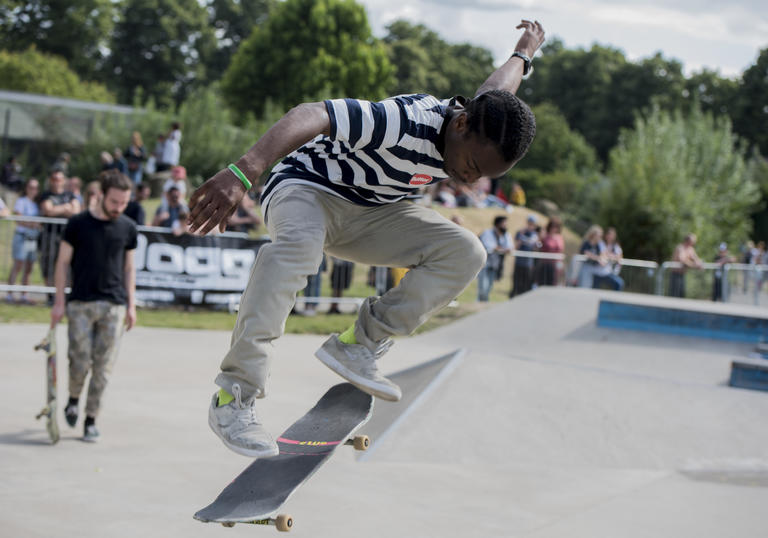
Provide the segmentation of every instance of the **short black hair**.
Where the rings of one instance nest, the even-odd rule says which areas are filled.
[[[468,124],[469,132],[483,137],[495,144],[506,162],[516,162],[525,155],[536,133],[536,127],[535,116],[527,104],[510,92],[496,89],[482,94],[469,101],[465,107],[468,117]]]
[[[496,227],[502,222],[503,222],[507,220],[507,216],[501,215],[496,217],[495,217],[493,222],[493,226]]]

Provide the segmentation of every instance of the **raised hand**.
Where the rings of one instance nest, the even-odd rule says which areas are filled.
[[[531,21],[523,19],[520,24],[516,26],[516,29],[525,29],[524,33],[520,38],[514,50],[524,53],[532,58],[535,53],[545,40],[545,32],[540,22],[536,21]]]

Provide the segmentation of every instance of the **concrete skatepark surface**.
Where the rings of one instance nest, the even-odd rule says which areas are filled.
[[[732,359],[749,355],[750,344],[599,328],[594,324],[600,297],[618,297],[610,292],[572,289],[540,289],[434,331],[398,341],[382,362],[384,372],[401,371],[464,347],[463,359],[378,443],[370,457],[357,461],[354,450],[342,448],[284,507],[296,520],[291,536],[377,537],[512,536],[537,538],[574,537],[765,537],[768,530],[765,508],[768,503],[768,393],[726,387]],[[43,325],[4,324],[0,326],[0,407],[0,530],[7,537],[276,536],[274,528],[239,525],[232,529],[194,521],[191,514],[209,503],[251,461],[227,450],[208,428],[206,415],[218,365],[230,341],[228,332],[136,328],[125,337],[99,421],[103,440],[94,446],[79,441],[83,424],[69,430],[59,410],[62,441],[50,447],[43,423],[33,419],[44,403],[44,358],[31,348],[47,331]],[[266,425],[277,434],[308,410],[338,378],[312,356],[325,337],[288,335],[277,342],[269,397],[258,404]],[[59,402],[67,400],[65,328],[59,327]],[[386,415],[388,403],[377,400],[375,409]]]

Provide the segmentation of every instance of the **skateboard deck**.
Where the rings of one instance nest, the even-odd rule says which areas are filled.
[[[46,428],[52,443],[55,444],[59,441],[60,436],[57,419],[57,377],[56,354],[56,333],[55,328],[51,328],[47,336],[39,343],[35,346],[34,350],[43,350],[46,354],[46,376],[47,398],[45,407],[37,414],[36,419],[46,416]]]
[[[229,526],[239,523],[274,525],[281,531],[290,530],[294,521],[290,516],[277,513],[290,496],[323,465],[340,444],[354,444],[356,449],[365,450],[369,441],[364,435],[351,440],[352,435],[371,417],[374,397],[361,391],[349,383],[343,383],[331,387],[312,409],[287,429],[277,440],[280,454],[271,458],[256,460],[251,464],[222,491],[213,503],[195,513],[194,518],[204,522],[217,522]]]

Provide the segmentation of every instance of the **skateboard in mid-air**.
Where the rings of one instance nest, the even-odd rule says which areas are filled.
[[[355,432],[369,420],[373,407],[373,398],[347,382],[331,387],[310,411],[288,428],[277,440],[279,454],[275,457],[257,460],[251,464],[222,491],[213,503],[195,513],[194,518],[203,522],[217,522],[229,527],[239,523],[274,525],[280,531],[289,531],[293,525],[293,518],[288,514],[277,514],[292,494],[324,464],[339,445],[352,445],[359,450],[367,450],[370,440],[365,436],[354,436]]]
[[[38,420],[45,415],[47,421],[46,426],[51,442],[54,444],[58,442],[60,437],[57,419],[57,378],[56,355],[56,333],[55,328],[51,328],[45,338],[33,348],[36,350],[43,350],[46,354],[47,401],[44,408],[40,411],[36,417]]]

